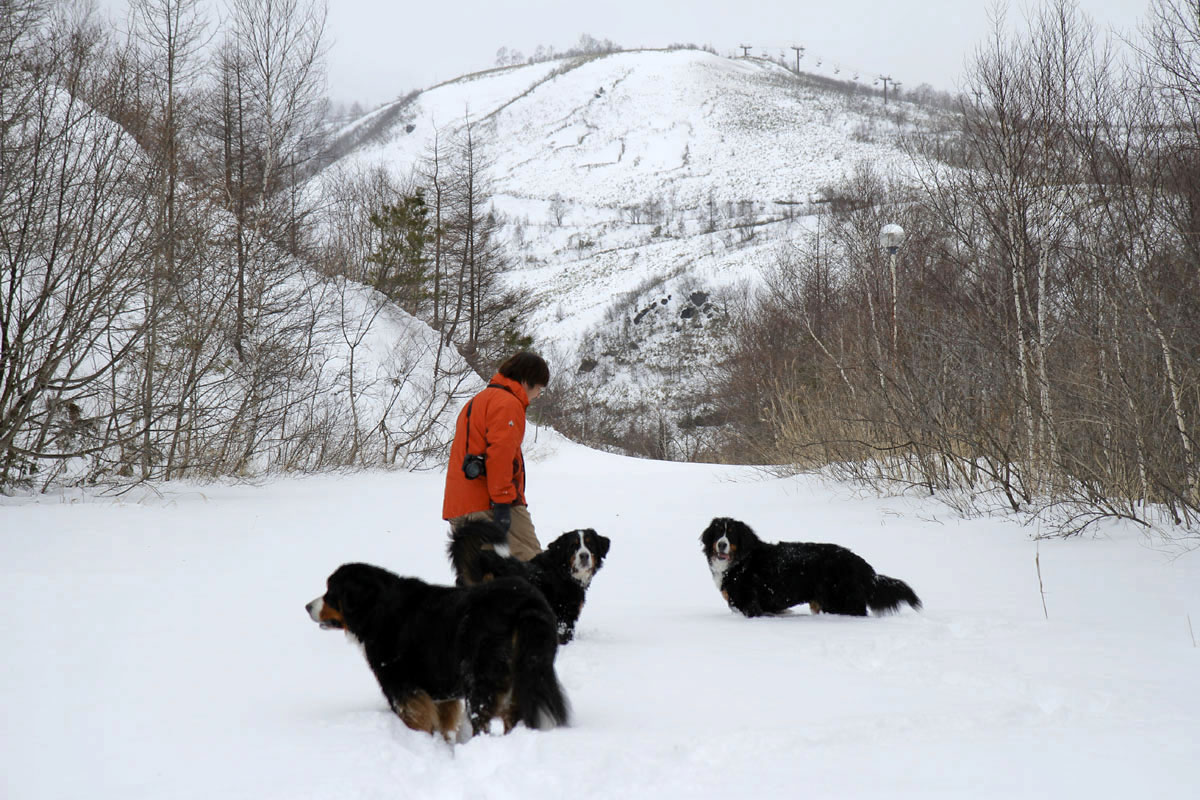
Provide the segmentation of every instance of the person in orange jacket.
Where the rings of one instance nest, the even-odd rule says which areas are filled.
[[[486,387],[471,400],[459,414],[446,477],[443,516],[454,530],[467,521],[485,519],[493,521],[508,532],[511,554],[521,560],[528,560],[542,551],[525,499],[525,462],[521,451],[526,421],[526,407],[538,397],[550,379],[548,364],[539,356],[529,351],[519,351],[503,362]]]

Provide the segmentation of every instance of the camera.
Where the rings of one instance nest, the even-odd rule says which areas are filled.
[[[467,454],[464,459],[462,466],[463,474],[469,479],[474,479],[486,474],[485,456],[474,454]]]

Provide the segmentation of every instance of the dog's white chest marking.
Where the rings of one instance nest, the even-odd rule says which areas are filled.
[[[717,589],[721,591],[724,577],[729,565],[729,561],[712,560],[709,564],[712,576]]]
[[[572,559],[572,575],[580,584],[586,588],[594,574],[595,562],[594,556],[587,547],[584,539],[584,535],[581,531],[578,535],[579,539],[579,547]],[[586,560],[580,558],[586,554]]]
[[[731,561],[729,557],[729,543],[727,538],[723,536],[713,544],[713,554],[709,559],[709,566],[716,588],[720,591],[722,590],[723,578],[730,565]],[[721,559],[716,557],[714,553],[724,553],[727,558]]]

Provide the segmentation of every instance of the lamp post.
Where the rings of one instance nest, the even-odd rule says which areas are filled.
[[[889,252],[891,285],[891,308],[893,351],[897,346],[898,335],[897,312],[897,281],[896,258],[897,251],[904,241],[905,233],[902,227],[896,224],[887,224],[882,227],[880,233],[880,245]]]

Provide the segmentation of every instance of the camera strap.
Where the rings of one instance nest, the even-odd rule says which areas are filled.
[[[473,402],[480,395],[476,395],[468,404],[466,414],[466,450],[469,455],[470,452],[469,440],[470,436],[470,421]],[[490,383],[484,388],[495,388],[500,389],[516,396],[514,392],[508,387],[504,385],[496,383]]]

